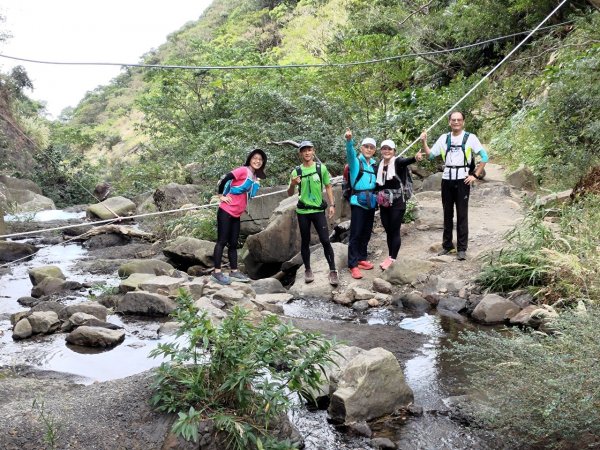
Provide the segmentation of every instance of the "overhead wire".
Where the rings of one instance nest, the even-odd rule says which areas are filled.
[[[96,62],[85,62],[47,61],[0,54],[0,58],[10,59],[18,61],[38,64],[57,65],[94,66],[113,66],[158,69],[203,70],[203,71],[214,70],[258,70],[312,68],[323,68],[332,67],[339,68],[373,64],[393,61],[408,58],[433,55],[456,52],[470,48],[484,45],[529,33],[532,34],[531,30],[527,30],[472,43],[448,49],[443,49],[408,53],[387,57],[361,61],[342,62],[295,64],[273,65],[223,65],[219,66],[169,65],[134,63]],[[563,26],[574,22],[568,21],[557,24],[551,25],[541,28],[535,28],[533,32],[543,29],[550,29]]]

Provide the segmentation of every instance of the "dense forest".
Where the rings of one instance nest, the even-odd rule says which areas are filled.
[[[284,184],[297,160],[296,152],[276,142],[310,139],[334,175],[341,175],[345,159],[342,135],[349,126],[357,137],[393,138],[401,149],[410,144],[488,73],[558,6],[558,2],[543,0],[215,0],[199,20],[173,32],[162,46],[143,55],[139,65],[127,67],[114,80],[89,92],[75,108],[66,109],[56,122],[45,119],[43,105],[26,97],[33,84],[21,68],[0,75],[0,173],[26,177],[36,181],[59,207],[90,202],[89,193],[99,181],[110,182],[114,193],[132,198],[170,182],[204,185],[207,201],[224,171],[241,164],[250,148],[263,147],[269,156],[266,185]],[[496,334],[470,334],[456,354],[476,367],[474,383],[483,390],[496,389],[490,424],[503,430],[517,431],[534,443],[556,438],[558,449],[583,443],[597,446],[599,374],[595,365],[597,344],[600,261],[598,255],[600,203],[600,3],[595,0],[568,1],[502,65],[457,107],[465,113],[467,130],[476,133],[488,149],[492,162],[501,164],[511,171],[524,164],[532,171],[539,195],[581,186],[584,177],[595,176],[594,190],[552,211],[532,205],[525,221],[508,236],[508,245],[499,254],[491,255],[478,280],[482,287],[501,292],[528,288],[539,303],[551,304],[565,312],[557,326],[565,339],[542,340],[538,335],[515,331],[512,339]],[[437,136],[448,129],[443,119],[428,135]],[[518,361],[511,365],[501,365],[508,355]],[[560,438],[577,444],[561,447]],[[553,423],[557,410],[562,422]],[[0,31],[0,45],[8,37]],[[576,316],[587,308],[588,316]]]

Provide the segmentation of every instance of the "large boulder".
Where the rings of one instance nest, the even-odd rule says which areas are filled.
[[[265,195],[285,189],[281,186],[261,188],[258,197],[251,199],[248,203],[247,211],[241,217],[241,233],[244,235],[250,235],[255,234],[263,230],[268,225],[270,216],[280,203],[287,198],[287,192],[281,192],[271,195]]]
[[[531,169],[523,164],[521,164],[517,169],[506,177],[507,183],[513,187],[524,190],[533,191],[537,189],[538,185],[537,180]]]
[[[41,188],[34,182],[30,180],[11,177],[6,175],[0,175],[0,183],[4,184],[7,188],[21,190],[27,190],[32,192],[36,194],[42,194]]]
[[[177,209],[186,204],[195,204],[199,203],[200,197],[203,187],[201,186],[192,184],[182,185],[175,183],[170,183],[168,184],[157,188],[153,194],[153,200],[155,205],[159,211],[164,211]]]
[[[129,276],[134,273],[143,273],[156,275],[158,273],[160,274],[165,273],[172,274],[175,269],[169,264],[163,261],[152,259],[140,259],[136,260],[131,260],[119,267],[118,272],[119,277],[124,278]]]
[[[435,268],[435,264],[429,261],[411,258],[400,255],[384,273],[382,277],[384,280],[394,284],[410,284],[415,282],[419,275],[430,271]]]
[[[60,321],[56,312],[52,311],[45,311],[41,312],[34,312],[26,318],[31,325],[33,334],[50,334],[58,330],[60,326]]]
[[[269,221],[267,228],[262,231],[247,238],[245,245],[254,260],[259,263],[281,263],[290,259],[300,251],[300,237],[295,210],[297,202],[297,197],[295,196],[286,199],[274,210]]]
[[[163,295],[141,291],[133,291],[125,294],[125,295],[118,303],[116,311],[123,314],[129,314],[149,316],[167,316],[177,307],[176,303],[171,299]]]
[[[294,284],[290,289],[289,293],[296,297],[315,297],[332,299],[335,287],[329,284],[328,275],[330,270],[321,245],[317,245],[315,250],[311,254],[311,269],[315,278],[313,282],[306,284],[304,277],[304,266],[301,266],[298,270]],[[336,267],[339,269],[347,267],[348,250],[347,245],[340,243],[332,243],[335,259]]]
[[[108,309],[104,306],[96,302],[92,301],[87,301],[80,303],[66,306],[59,311],[59,317],[61,320],[65,320],[69,318],[74,314],[79,312],[88,314],[93,316],[97,318],[102,321],[106,321],[108,313]]]
[[[12,189],[8,188],[13,201],[17,204],[16,209],[17,212],[36,212],[46,210],[54,210],[56,207],[53,201],[47,197],[28,190]]]
[[[31,297],[38,298],[62,292],[70,289],[71,283],[68,282],[61,278],[58,278],[47,276],[38,283],[33,286],[31,293]]]
[[[359,354],[351,360],[341,375],[336,389],[331,398],[329,413],[334,422],[347,424],[357,422],[370,420],[393,413],[396,409],[409,405],[413,400],[413,392],[405,381],[402,369],[392,353],[382,348],[375,348]]]
[[[205,267],[211,267],[214,265],[213,256],[215,243],[210,241],[198,239],[190,237],[181,236],[168,244],[163,250],[164,255],[168,257],[176,266],[183,268],[188,268],[195,265],[201,265]]]
[[[10,262],[33,255],[38,250],[35,246],[28,244],[21,243],[9,241],[0,241],[0,262]]]
[[[520,310],[519,306],[511,301],[496,294],[488,294],[481,300],[472,312],[472,317],[476,320],[486,324],[495,324],[502,323],[516,315]]]
[[[73,345],[92,347],[109,348],[117,345],[123,341],[125,337],[125,331],[121,330],[113,330],[101,327],[85,326],[80,326],[70,333],[66,338],[67,342]]]
[[[121,217],[126,217],[136,213],[136,206],[134,202],[122,196],[118,196],[109,198],[99,203],[91,205],[87,208],[87,216],[93,218],[98,218],[102,220],[111,219],[116,217],[115,214]]]
[[[37,267],[28,270],[28,274],[31,282],[34,287],[44,279],[49,277],[66,280],[66,278],[59,267],[52,265]]]

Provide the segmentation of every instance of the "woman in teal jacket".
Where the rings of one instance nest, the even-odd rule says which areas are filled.
[[[362,142],[358,156],[354,149],[351,130],[347,129],[345,134],[346,144],[346,154],[349,167],[349,179],[352,190],[350,199],[351,211],[351,217],[350,234],[348,248],[348,265],[352,277],[356,279],[363,278],[360,269],[369,270],[373,269],[373,264],[368,261],[367,250],[372,231],[377,203],[374,192],[376,185],[376,171],[375,167],[376,161],[374,157],[376,149],[376,141],[372,138],[365,138]]]

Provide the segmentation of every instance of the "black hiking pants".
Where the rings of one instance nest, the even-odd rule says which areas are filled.
[[[380,216],[381,222],[385,230],[389,255],[392,259],[396,259],[401,246],[401,233],[400,231],[406,209],[401,209],[393,206],[391,207],[380,207]]]
[[[219,207],[217,214],[217,241],[214,248],[213,258],[214,260],[214,265],[216,269],[221,269],[223,251],[225,246],[228,245],[228,255],[230,267],[233,270],[237,270],[237,247],[240,231],[241,222],[239,217],[234,217]]]
[[[443,242],[443,249],[450,250],[454,248],[453,241],[453,228],[454,208],[456,208],[457,228],[457,251],[466,251],[468,246],[468,204],[470,192],[470,185],[464,183],[464,179],[452,180],[448,180],[442,179],[441,192],[444,217]]]
[[[335,264],[334,253],[329,237],[328,225],[326,219],[325,212],[317,212],[308,214],[297,214],[297,218],[301,237],[301,255],[305,270],[311,270],[310,257],[310,228],[312,223],[314,226],[324,250],[324,254],[331,271],[336,270]]]
[[[366,209],[355,205],[351,205],[351,215],[350,234],[348,246],[348,268],[357,267],[359,261],[367,260],[367,248],[371,237],[374,221],[375,209]]]

